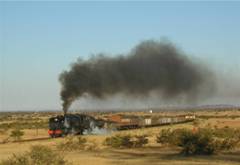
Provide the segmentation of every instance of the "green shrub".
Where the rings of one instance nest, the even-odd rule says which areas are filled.
[[[134,136],[133,141],[133,147],[142,147],[147,144],[148,144],[148,140],[146,135],[140,135],[138,136]]]
[[[158,135],[157,135],[156,139],[157,143],[160,143],[164,145],[166,144],[169,145],[177,145],[179,142],[180,138],[182,135],[186,130],[184,129],[177,129],[173,130],[169,129],[162,129]]]
[[[32,147],[29,152],[25,152],[24,154],[20,155],[14,155],[8,159],[1,162],[0,161],[0,165],[66,165],[67,163],[64,159],[59,153],[55,152],[51,149],[50,148],[45,146],[38,145]]]
[[[108,146],[110,146],[116,148],[131,148],[133,146],[133,142],[131,140],[131,136],[129,135],[114,135],[116,136],[108,137],[105,139],[105,143],[104,144]]]
[[[53,151],[51,148],[45,146],[37,145],[38,146],[33,146],[30,151],[29,156],[31,160],[34,165],[61,165],[65,163],[65,161],[58,153],[54,152]]]
[[[173,146],[178,146],[182,148],[181,152],[185,155],[201,154],[205,154],[209,155],[217,152],[223,150],[228,150],[232,149],[238,144],[240,140],[237,135],[233,136],[232,131],[233,130],[228,130],[225,132],[231,132],[231,134],[224,133],[224,136],[223,134],[223,130],[208,128],[200,128],[196,131],[195,131],[188,129],[180,129],[172,130],[168,129],[162,130],[159,134],[156,139],[157,143],[175,145]]]
[[[86,138],[84,138],[80,136],[76,138],[75,138],[71,136],[69,137],[67,137],[64,142],[59,143],[57,146],[57,148],[64,151],[65,150],[69,151],[78,150],[83,150],[85,147],[87,142]]]
[[[141,147],[148,143],[148,140],[146,135],[133,136],[127,135],[114,135],[116,136],[109,137],[105,139],[104,145],[110,146],[116,148],[128,148],[137,147]]]
[[[212,154],[217,150],[217,146],[212,135],[209,132],[205,131],[200,131],[196,133],[193,133],[193,132],[189,130],[185,130],[180,137],[179,141],[178,146],[182,147],[182,149],[181,153],[185,154],[183,155],[200,154],[208,154],[206,155]]]
[[[17,141],[21,140],[21,138],[24,134],[24,132],[19,129],[14,129],[16,130],[12,130],[10,136],[11,137],[15,140],[13,141]]]
[[[173,143],[175,136],[173,133],[174,132],[169,129],[162,129],[158,135],[157,136],[157,143],[168,144],[173,144]]]

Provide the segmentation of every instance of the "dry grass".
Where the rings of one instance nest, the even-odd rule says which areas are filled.
[[[195,164],[207,165],[208,164],[215,165],[219,164],[224,165],[236,165],[240,163],[240,159],[239,154],[240,154],[240,150],[212,156],[203,156],[185,157],[178,154],[179,151],[178,148],[165,148],[158,145],[153,146],[149,146],[144,148],[136,149],[122,149],[120,150],[102,147],[100,150],[94,151],[87,151],[83,150],[64,153],[66,160],[73,163],[75,165],[82,164],[95,165],[125,164],[132,165],[137,164],[141,165],[148,164],[170,164],[179,165],[184,164],[188,165]],[[64,140],[59,138],[60,139],[52,139],[46,140],[39,142],[40,141],[34,142],[16,143],[0,144],[0,160],[10,157],[12,153],[22,153],[29,150],[31,146],[39,144],[49,146],[55,149],[56,144]],[[103,140],[103,137],[98,138],[96,135],[93,135],[86,137],[89,140],[97,140],[100,144]]]
[[[179,155],[179,148],[167,148],[155,143],[156,138],[155,137],[161,129],[172,128],[188,128],[192,129],[194,127],[193,123],[186,123],[184,124],[170,125],[166,126],[147,128],[126,131],[114,132],[110,135],[83,135],[87,140],[98,145],[98,150],[81,150],[65,152],[64,154],[66,159],[76,165],[80,164],[95,165],[133,165],[137,164],[140,165],[151,164],[156,165],[160,164],[183,165],[210,165],[235,165],[240,164],[240,148],[234,151],[211,156],[202,156],[186,157]],[[208,111],[194,112],[194,114],[200,117],[199,126],[213,126],[223,127],[227,126],[229,127],[240,128],[240,117],[232,117],[240,115],[240,111],[234,111]],[[142,135],[146,134],[149,135],[149,143],[146,147],[138,149],[115,149],[109,148],[103,145],[105,138],[116,134],[121,134]],[[3,144],[0,144],[0,161],[9,157],[14,153],[19,154],[29,150],[33,145],[46,145],[56,150],[56,146],[60,143],[64,141],[64,138],[58,138],[54,139],[50,139],[27,142],[19,142],[15,143],[11,142]],[[24,135],[21,139],[26,139],[48,137],[47,130],[45,129],[24,129]],[[157,115],[168,115],[185,114],[189,112],[162,112]],[[0,133],[0,142],[1,142],[8,137],[11,130],[8,130],[8,132]],[[46,120],[49,114],[44,115],[38,116]],[[1,120],[1,122],[11,122],[10,118],[8,121]],[[16,121],[16,115],[14,119]]]

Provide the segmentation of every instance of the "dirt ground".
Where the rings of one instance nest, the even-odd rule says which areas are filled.
[[[191,129],[195,127],[194,123],[186,123],[184,124],[170,125],[148,128],[116,132],[106,135],[83,135],[87,140],[95,143],[97,149],[92,151],[86,151],[84,150],[63,152],[63,154],[66,160],[74,165],[113,165],[136,165],[134,164],[143,165],[147,164],[160,165],[164,164],[179,165],[221,165],[240,165],[240,147],[232,151],[221,153],[211,156],[191,156],[187,157],[179,154],[179,148],[165,147],[155,143],[156,136],[162,128],[189,128]],[[17,142],[10,141],[6,143],[2,143],[9,137],[10,131],[0,133],[0,161],[9,158],[13,154],[20,154],[29,150],[31,146],[39,144],[48,146],[56,150],[56,146],[64,140],[64,138],[60,138],[52,139],[48,138],[47,129],[23,129],[24,133],[23,140],[32,139],[37,139],[33,141]],[[224,127],[240,128],[240,111],[230,111],[210,112],[206,111],[205,113],[201,112],[193,112],[197,116],[198,124],[199,126]],[[141,135],[146,134],[150,136],[148,145],[142,148],[134,149],[114,149],[103,146],[103,142],[105,138],[115,134],[126,134]],[[186,113],[185,111],[180,113]]]

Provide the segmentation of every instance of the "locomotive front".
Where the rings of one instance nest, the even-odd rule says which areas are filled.
[[[59,137],[63,136],[64,130],[64,116],[58,116],[54,117],[51,117],[49,120],[49,127],[48,134],[52,137]]]

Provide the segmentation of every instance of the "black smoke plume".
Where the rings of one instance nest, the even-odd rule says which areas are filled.
[[[103,99],[112,95],[120,93],[127,95],[125,96],[133,97],[146,96],[152,92],[159,93],[163,98],[170,99],[180,96],[184,96],[189,100],[194,100],[198,95],[206,82],[209,82],[210,72],[207,68],[203,68],[201,64],[197,64],[191,60],[181,51],[176,48],[173,44],[169,42],[148,40],[140,43],[129,53],[125,55],[121,55],[110,57],[104,54],[99,54],[87,60],[78,59],[78,61],[72,65],[70,71],[64,71],[60,76],[60,81],[62,85],[61,97],[63,101],[63,109],[65,114],[72,102],[78,98],[86,94],[96,98]]]

